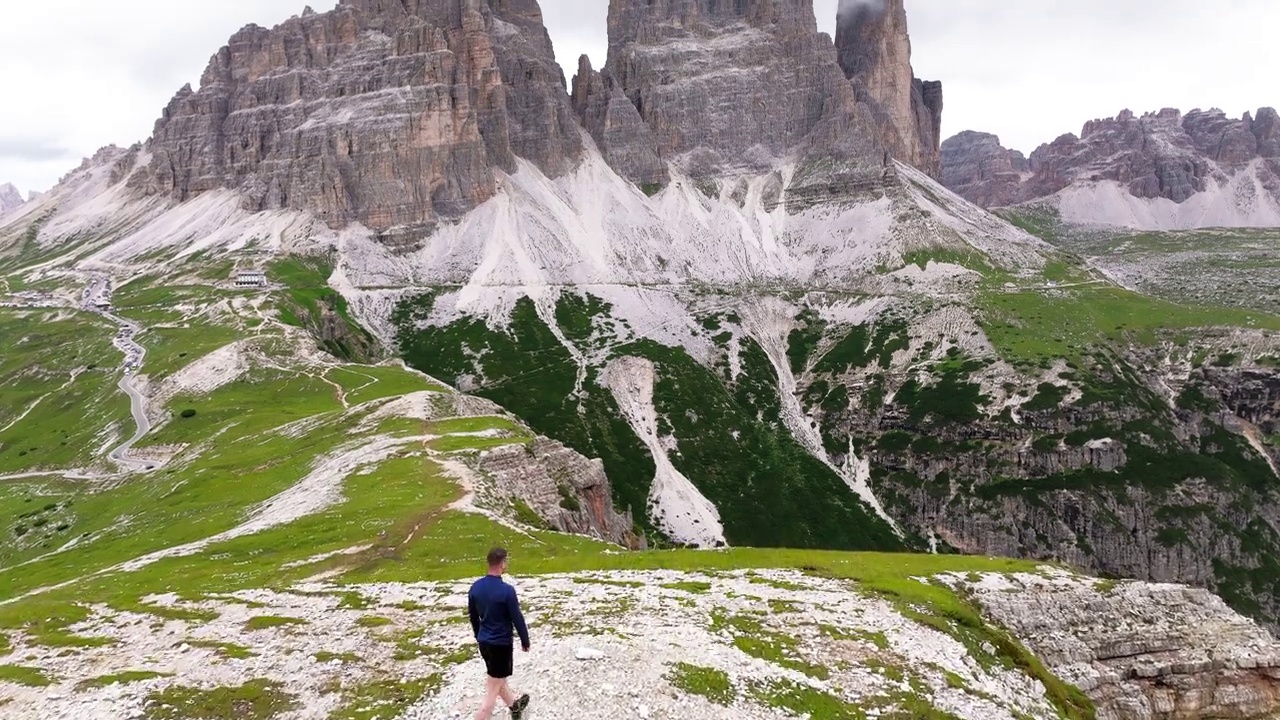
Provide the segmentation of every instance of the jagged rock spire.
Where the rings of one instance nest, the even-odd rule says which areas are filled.
[[[884,141],[894,156],[923,170],[936,178],[941,176],[940,137],[943,100],[941,83],[921,81],[915,77],[911,63],[911,48],[904,0],[841,0],[838,13],[836,44],[841,68],[853,84],[859,101],[868,103],[874,111]]]
[[[653,138],[652,150],[662,161],[674,163],[684,172],[697,176],[775,169],[787,158],[834,158],[878,176],[884,165],[884,156],[869,115],[857,109],[854,95],[838,66],[830,38],[818,32],[811,0],[611,0],[609,12],[609,58],[601,75],[605,84],[611,83],[609,106],[616,117],[632,115],[618,104],[618,93],[630,104]],[[634,147],[621,150],[608,138],[602,138],[589,117],[585,122],[609,156],[635,157]],[[589,105],[591,83],[583,83],[577,104],[580,117]]]
[[[0,216],[24,204],[24,200],[21,194],[15,186],[9,183],[0,184]]]
[[[495,171],[516,172],[518,158],[525,158],[553,177],[574,167],[582,155],[581,138],[536,0],[344,0],[329,13],[303,13],[270,30],[251,25],[240,31],[211,60],[197,92],[184,87],[165,110],[150,141],[151,163],[130,181],[136,187],[184,200],[217,188],[239,189],[249,209],[288,208],[310,211],[336,227],[357,221],[381,233],[424,235],[441,220],[462,215],[496,193]]]

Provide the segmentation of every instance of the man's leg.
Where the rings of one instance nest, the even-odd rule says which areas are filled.
[[[513,720],[522,720],[523,715],[529,703],[530,699],[528,694],[524,694],[517,696],[510,688],[509,682],[504,681],[503,687],[502,698],[510,710]]]
[[[505,680],[501,680],[489,677],[486,680],[486,693],[481,706],[475,716],[475,720],[487,720],[492,714],[497,701],[505,685]]]
[[[500,696],[502,700],[508,708],[513,707],[515,704],[517,699],[516,697],[510,688],[508,679],[501,680]]]

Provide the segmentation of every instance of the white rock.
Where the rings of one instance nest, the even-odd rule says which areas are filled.
[[[576,652],[576,658],[579,660],[594,660],[601,659],[605,656],[603,652],[589,647],[584,646],[578,648]]]

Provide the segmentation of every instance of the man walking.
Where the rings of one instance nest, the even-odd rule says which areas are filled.
[[[514,588],[503,581],[507,566],[508,552],[502,548],[494,548],[487,555],[488,573],[472,585],[468,595],[468,606],[471,625],[487,670],[486,694],[474,720],[489,720],[499,696],[510,709],[512,720],[520,720],[529,702],[529,696],[525,694],[516,699],[507,682],[513,672],[513,626],[519,634],[522,650],[527,653],[530,648],[529,635]]]

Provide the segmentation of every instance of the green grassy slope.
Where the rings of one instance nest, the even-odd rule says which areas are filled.
[[[491,445],[526,442],[526,432],[506,418],[485,416],[426,422],[392,414],[376,422],[370,418],[387,403],[411,393],[445,391],[422,375],[396,367],[308,359],[296,349],[310,340],[268,312],[292,300],[149,277],[116,291],[118,312],[147,326],[137,339],[149,350],[143,371],[160,390],[179,373],[191,374],[208,354],[237,341],[252,358],[246,371],[209,392],[180,392],[171,396],[157,426],[136,449],[171,459],[155,473],[91,482],[56,477],[12,478],[0,482],[0,638],[16,637],[71,653],[111,641],[70,630],[95,605],[200,623],[201,613],[159,606],[147,598],[169,592],[191,600],[249,588],[287,588],[318,573],[335,572],[340,583],[425,581],[468,577],[488,546],[504,543],[528,573],[629,569],[791,568],[860,582],[862,590],[886,596],[917,619],[979,647],[993,648],[997,660],[1041,677],[1068,717],[1086,717],[1087,701],[1052,677],[1003,632],[984,623],[971,606],[951,591],[916,579],[940,571],[1029,571],[1033,567],[1010,560],[739,548],[714,553],[658,550],[630,554],[588,538],[521,528],[452,508],[465,492],[441,463]],[[715,465],[723,478],[709,491],[728,508],[727,520],[742,536],[773,545],[899,547],[859,506],[826,501],[845,487],[779,430],[771,371],[759,353],[748,361],[753,376],[730,391],[711,370],[665,348],[642,344],[633,347],[663,368],[658,401],[668,414],[697,397],[706,415],[673,428],[691,441],[681,462],[688,470]],[[127,406],[115,388],[119,355],[109,344],[112,329],[93,316],[67,311],[51,316],[4,310],[0,322],[29,341],[4,358],[5,388],[19,403],[51,393],[29,416],[35,428],[68,427],[65,453],[13,455],[3,470],[67,469],[100,456],[97,445],[85,442],[110,421],[128,425]],[[581,431],[607,463],[636,464],[632,497],[640,497],[652,475],[652,463],[596,384],[585,415],[553,397],[574,379],[533,317],[512,338],[482,337],[510,374],[545,371],[547,383],[521,384],[494,398],[539,409]],[[381,437],[406,439],[403,449],[340,479],[341,495],[334,504],[290,523],[216,542],[127,570],[121,564],[232,530],[264,502],[304,479],[323,459]],[[102,365],[75,378],[69,391],[95,396],[114,411],[85,413],[83,402],[57,394],[65,374],[102,360]],[[559,315],[566,332],[576,332],[589,311],[566,303]],[[767,512],[798,527],[753,528],[751,514]],[[748,439],[746,454],[725,453],[725,433],[736,430]],[[807,503],[828,503],[826,518],[803,518]],[[26,419],[14,425],[12,437],[28,437]],[[467,435],[484,429],[505,432],[503,438]],[[536,364],[524,365],[523,352],[543,352]],[[77,342],[81,348],[72,356],[54,350]],[[595,433],[591,423],[616,431],[614,435]]]

